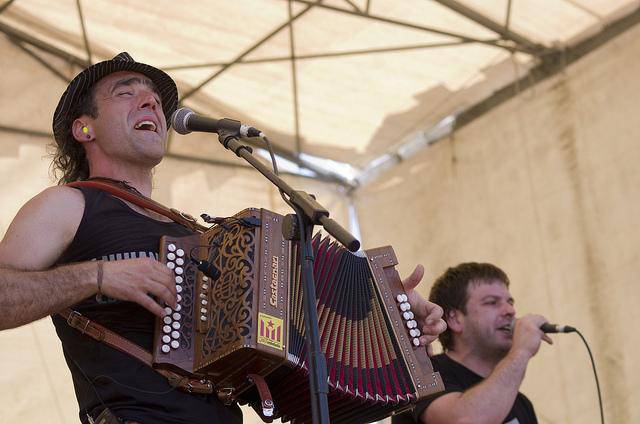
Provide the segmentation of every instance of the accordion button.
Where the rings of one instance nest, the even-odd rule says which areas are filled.
[[[179,303],[182,299],[182,296],[179,294],[177,294],[177,300]],[[180,306],[179,304],[178,306]]]
[[[184,263],[184,259],[182,258],[177,258],[175,262],[176,262],[177,265],[182,266]]]
[[[208,284],[203,284],[202,287],[203,290],[208,290],[209,287]]]
[[[174,339],[178,339],[180,337],[180,333],[177,331],[172,331],[171,333],[171,337]]]
[[[207,314],[207,309],[205,308],[201,308],[201,314]]]
[[[167,262],[166,266],[170,269],[174,269],[176,266],[174,262]]]
[[[181,309],[182,309],[180,304],[177,304],[177,305],[174,310],[177,312],[181,311]]]
[[[169,333],[173,330],[172,329],[170,325],[164,325],[163,328],[163,332],[168,334]]]
[[[162,352],[165,353],[169,353],[170,351],[170,346],[167,344],[163,344],[161,348]]]
[[[173,329],[178,330],[179,330],[181,326],[179,322],[173,322],[171,325]]]
[[[176,255],[180,257],[184,256],[184,250],[182,249],[177,249],[176,254]]]
[[[180,346],[179,342],[177,340],[173,340],[172,342],[171,340],[171,348],[176,349]]]
[[[182,275],[183,273],[183,268],[179,267],[176,267],[174,271],[177,275]]]
[[[409,329],[411,329],[417,327],[417,322],[414,320],[410,320],[409,322],[408,320],[406,324]]]
[[[413,342],[414,346],[418,347],[420,344],[420,342],[418,338],[413,338]]]
[[[403,318],[406,320],[410,320],[414,318],[414,316],[413,312],[409,311],[405,312],[403,312]]]
[[[207,320],[207,317],[204,315],[203,314],[200,318],[203,322]]]
[[[181,319],[181,314],[177,312],[175,312],[172,314],[172,318],[177,321]]]
[[[170,252],[175,252],[176,250],[176,245],[172,243],[168,245],[167,248]]]
[[[165,314],[166,315],[168,315],[172,313],[172,309],[170,307],[166,307],[164,308]]]
[[[164,335],[162,338],[163,343],[169,343],[171,341],[171,337],[168,335]]]
[[[404,296],[403,294],[398,294],[400,295],[397,295],[396,299],[398,303],[401,303],[405,301]]]
[[[172,320],[170,316],[166,316],[163,318],[163,322],[168,325],[172,323]]]
[[[201,303],[203,306],[208,304],[207,300],[206,299],[202,299],[201,302]]]
[[[205,282],[209,281],[209,279],[206,275],[202,277],[202,281]]]
[[[176,255],[173,253],[171,252],[167,254],[167,260],[173,261],[174,259],[175,261]]]
[[[183,277],[179,276],[176,276],[175,278],[175,282],[178,284],[180,284],[184,281]]]
[[[400,304],[400,309],[403,311],[407,311],[411,308],[409,303],[405,302],[404,302]]]
[[[207,298],[206,294],[202,293],[201,292],[200,297],[201,299],[205,299]]]
[[[416,328],[410,330],[410,335],[413,337],[419,337],[420,335],[420,331]]]
[[[176,286],[176,291],[177,293],[181,293],[182,291],[182,286],[178,284]]]

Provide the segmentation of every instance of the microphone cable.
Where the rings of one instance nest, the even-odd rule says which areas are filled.
[[[579,330],[575,328],[575,331],[579,336],[582,340],[586,348],[589,355],[595,379],[596,386],[597,390],[598,400],[600,415],[600,420],[601,424],[605,423],[603,410],[603,406],[599,381],[597,373],[594,359],[590,348],[585,338]]]

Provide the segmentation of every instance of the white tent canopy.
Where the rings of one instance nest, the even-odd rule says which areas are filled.
[[[80,68],[127,50],[136,60],[158,66],[176,78],[183,105],[214,118],[231,117],[266,132],[281,156],[313,172],[302,178],[287,174],[287,182],[316,196],[345,227],[356,208],[365,248],[393,244],[405,276],[418,261],[428,267],[422,292],[427,295],[430,282],[448,266],[470,260],[495,262],[509,273],[519,313],[542,312],[554,320],[580,327],[592,345],[599,368],[608,422],[638,422],[640,414],[634,406],[640,391],[634,377],[640,370],[632,355],[640,340],[631,327],[638,319],[640,246],[634,231],[640,224],[640,197],[637,98],[640,87],[640,1],[623,0],[257,0],[178,2],[162,1],[10,0],[0,4],[0,187],[1,191],[0,234],[4,233],[19,207],[49,184],[46,144],[51,142],[51,115],[63,90]],[[172,133],[168,158],[156,169],[154,195],[157,200],[190,213],[228,216],[250,205],[288,213],[276,190],[262,177],[217,143],[214,135],[194,134],[184,137]],[[77,422],[77,406],[59,343],[47,319],[0,334],[0,423]],[[595,390],[583,346],[569,336],[542,350],[533,361],[522,390],[533,399],[540,423],[597,423]],[[247,411],[247,422],[258,420]]]

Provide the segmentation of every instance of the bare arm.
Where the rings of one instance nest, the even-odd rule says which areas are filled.
[[[525,374],[529,360],[537,353],[541,340],[552,342],[540,329],[540,325],[547,321],[544,317],[537,315],[528,315],[517,320],[512,347],[506,357],[501,360],[487,378],[477,385],[467,391],[448,393],[433,401],[423,412],[421,416],[421,421],[431,424],[472,423],[480,422],[485,423],[502,423],[507,416],[512,407]]]
[[[4,314],[0,322],[0,330],[19,326],[41,318],[77,303],[97,292],[97,265],[94,261],[51,268],[73,239],[82,218],[84,207],[84,198],[80,191],[67,187],[52,187],[39,194],[22,207],[14,219],[0,244],[0,307]],[[116,299],[134,301],[160,316],[164,315],[163,308],[147,294],[152,294],[169,304],[175,305],[175,285],[172,280],[170,271],[160,263],[150,258],[139,258],[104,264],[103,293]]]

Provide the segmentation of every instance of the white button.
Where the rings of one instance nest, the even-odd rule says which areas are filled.
[[[178,330],[179,330],[181,326],[179,322],[173,322],[172,325],[173,329]]]
[[[178,303],[174,310],[177,312],[181,311],[181,305],[179,304]]]
[[[176,251],[176,245],[172,243],[167,246],[169,247],[167,247],[170,252],[172,252]]]
[[[176,276],[175,278],[175,282],[178,284],[182,284],[184,280],[183,277],[179,276]]]
[[[419,337],[420,335],[420,330],[419,330],[416,328],[410,330],[410,335],[413,337]]]
[[[182,266],[184,263],[184,259],[182,258],[177,258],[175,262],[176,262],[177,265]]]
[[[404,302],[404,298],[402,294],[398,294],[396,298],[398,303],[400,303]]]
[[[180,302],[182,300],[182,296],[179,294],[177,294],[177,302]],[[180,306],[179,304],[178,306]]]
[[[418,347],[420,344],[420,342],[418,338],[413,338],[413,342],[414,346]]]
[[[405,320],[410,320],[414,318],[414,315],[412,311],[408,311],[403,313],[403,316]]]
[[[202,287],[203,290],[208,290],[209,287],[208,284],[203,284]]]
[[[171,337],[169,335],[165,335],[162,337],[162,341],[165,343],[169,343],[171,341]]]
[[[405,302],[409,301],[408,300],[408,296],[405,294],[402,295],[403,299],[402,301]]]
[[[182,286],[178,284],[176,286],[176,291],[177,293],[181,293],[182,291]]]
[[[201,321],[206,321],[207,319],[207,317],[203,315],[200,317]]]
[[[171,340],[171,348],[176,349],[180,346],[179,342],[177,340],[173,340],[172,342]]]
[[[201,314],[207,314],[207,309],[205,308],[201,308]]]
[[[164,325],[163,328],[163,332],[168,334],[169,333],[171,332],[171,327],[168,325]]]
[[[176,256],[174,253],[171,252],[167,254],[167,259],[171,261],[175,260]]]
[[[177,248],[176,255],[180,257],[184,256],[184,250],[180,249],[178,249]]]
[[[164,309],[165,315],[167,315],[171,314],[172,310],[170,307],[165,307]]]
[[[201,293],[200,296],[201,299],[205,299],[208,297],[203,293]]]
[[[166,324],[171,324],[172,320],[170,316],[166,316],[163,318],[163,322]]]
[[[202,281],[204,282],[207,282],[209,279],[206,275],[202,277]]]
[[[406,302],[404,302],[400,304],[400,307],[401,311],[406,311],[410,310],[410,304]]]
[[[176,267],[174,271],[177,275],[182,275],[183,271],[183,268],[179,267]]]
[[[417,326],[417,322],[415,320],[411,320],[406,322],[407,326],[409,329],[416,328]]]
[[[172,314],[172,318],[177,321],[181,319],[181,314],[177,313],[179,312],[175,312]]]
[[[174,262],[167,262],[166,266],[170,269],[172,269],[172,271],[175,267],[176,266]]]
[[[171,337],[174,339],[178,339],[180,337],[180,333],[177,331],[172,331],[171,333]]]
[[[208,303],[206,299],[202,299],[201,304],[203,305],[207,305]]]
[[[170,346],[167,344],[163,344],[161,348],[162,352],[165,353],[169,353],[170,351]]]

